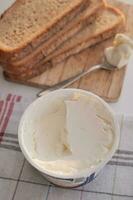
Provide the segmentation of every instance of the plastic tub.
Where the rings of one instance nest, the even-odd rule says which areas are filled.
[[[18,134],[19,142],[21,149],[25,157],[30,164],[34,167],[48,180],[54,184],[63,187],[71,187],[69,188],[80,186],[90,182],[96,177],[99,172],[111,159],[115,152],[118,146],[120,133],[118,124],[114,116],[114,114],[112,110],[106,102],[99,97],[90,92],[78,89],[61,89],[47,94],[39,98],[35,101],[27,108],[22,117],[20,123],[18,130]],[[37,116],[41,112],[43,111],[43,105],[44,105],[54,97],[59,97],[57,98],[64,97],[62,98],[67,97],[71,95],[75,93],[86,95],[95,101],[99,102],[103,108],[103,112],[106,111],[109,115],[113,124],[114,138],[113,145],[105,159],[100,163],[92,170],[88,168],[87,170],[80,172],[76,175],[71,176],[67,175],[68,176],[58,175],[57,173],[51,172],[48,171],[43,168],[35,163],[33,159],[31,157],[32,146],[31,141],[32,134],[28,133],[27,135],[28,130],[23,130],[23,125],[27,120],[31,121],[33,117]]]

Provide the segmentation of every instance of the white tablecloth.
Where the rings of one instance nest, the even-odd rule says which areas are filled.
[[[19,147],[17,135],[17,128],[22,114],[27,106],[35,99],[39,89],[37,89],[8,82],[3,79],[2,72],[0,70],[0,200],[133,200],[133,105],[133,94],[132,90],[133,84],[133,58],[129,64],[127,71],[123,89],[121,97],[117,103],[110,104],[116,113],[121,129],[121,135],[119,147],[114,157],[102,171],[96,179],[92,183],[76,189],[63,189],[53,186],[47,181],[34,169],[30,166],[24,158]],[[0,2],[0,13],[2,11],[4,4]],[[3,0],[4,3],[11,0]],[[129,1],[133,2],[133,0]]]
[[[1,85],[0,94],[0,200],[70,200],[98,200],[128,200],[133,199],[133,117],[121,115],[117,116],[121,129],[121,137],[119,146],[118,150],[113,158],[92,183],[76,189],[63,189],[56,187],[52,185],[47,181],[34,169],[30,166],[24,158],[19,147],[17,135],[17,129],[21,116],[25,109],[35,98],[35,90],[30,88],[29,91],[31,91],[32,95],[28,95],[28,90],[23,89],[20,90],[19,86],[12,84],[7,88],[8,83]]]

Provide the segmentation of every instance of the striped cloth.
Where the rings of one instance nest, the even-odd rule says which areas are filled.
[[[23,113],[26,108],[33,100],[33,98],[28,98],[15,94],[8,94],[0,94],[0,200],[129,200],[133,199],[133,117],[121,115],[117,116],[120,125],[121,131],[121,135],[119,147],[116,153],[110,162],[106,166],[95,180],[91,183],[82,187],[74,189],[64,189],[56,187],[51,184],[40,175],[35,169],[31,167],[25,159],[21,152],[18,142],[17,134],[17,130],[20,119]]]

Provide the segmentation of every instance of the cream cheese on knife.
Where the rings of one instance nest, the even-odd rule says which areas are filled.
[[[117,34],[114,40],[113,44],[114,45],[105,49],[105,56],[107,60],[108,63],[120,69],[121,68],[127,65],[131,56],[133,55],[133,39],[132,39],[126,35],[124,34]]]

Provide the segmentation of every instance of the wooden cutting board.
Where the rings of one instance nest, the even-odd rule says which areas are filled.
[[[67,59],[63,62],[44,72],[44,73],[25,82],[23,82],[23,84],[28,85],[35,87],[43,88],[46,86],[50,86],[69,78],[78,73],[91,67],[96,64],[99,64],[101,61],[103,56],[103,52],[106,47],[111,45],[112,43],[112,39],[108,39],[110,40],[105,41],[100,44],[96,45],[95,47],[89,48],[78,54],[71,57]],[[94,72],[89,75],[86,76],[69,87],[81,88],[92,92],[98,95],[104,99],[109,102],[112,102],[117,101],[120,95],[124,79],[126,68],[123,68],[123,69],[112,72],[101,70]],[[133,35],[133,6],[129,6],[129,5],[118,2],[115,0],[108,0],[108,2],[118,7],[119,8],[124,12],[127,17],[127,32],[132,35]]]

